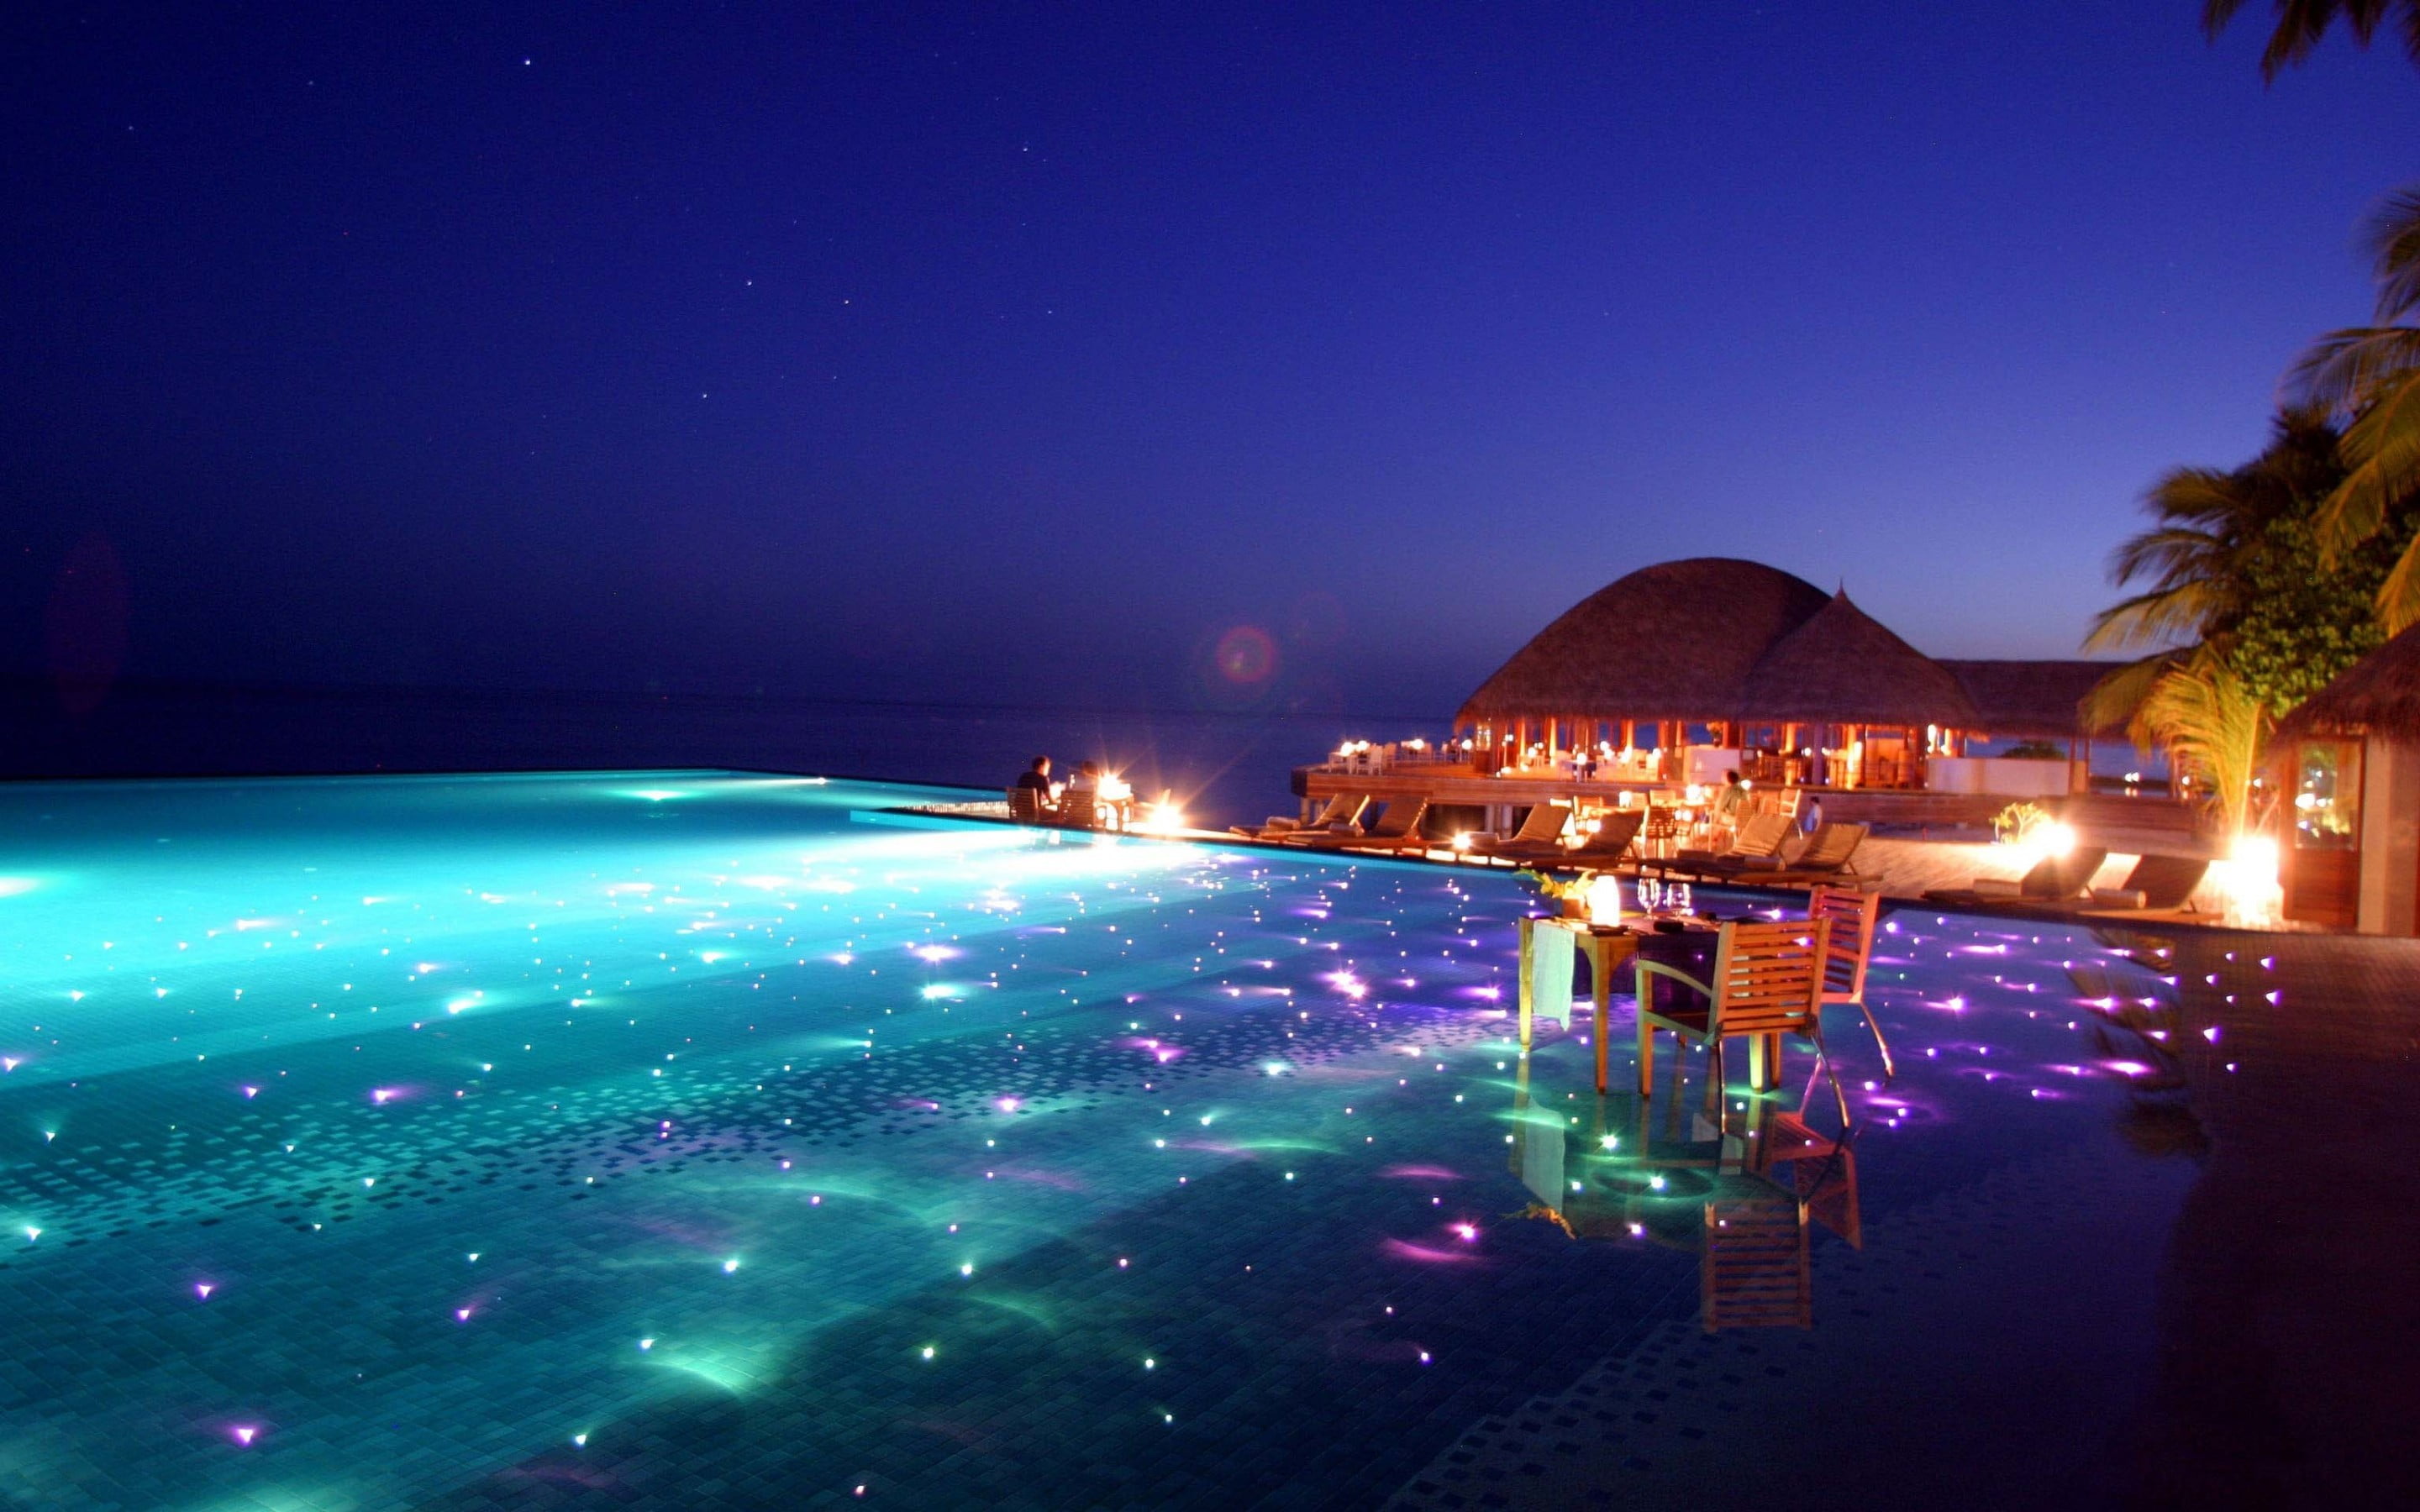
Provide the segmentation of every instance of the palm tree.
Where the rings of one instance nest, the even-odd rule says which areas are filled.
[[[2182,467],[2164,475],[2144,497],[2156,524],[2121,544],[2111,561],[2111,578],[2120,589],[2140,582],[2142,589],[2097,616],[2084,646],[2089,652],[2204,642],[2225,636],[2246,609],[2249,569],[2272,525],[2332,493],[2343,478],[2337,432],[2321,412],[2286,409],[2273,420],[2270,442],[2252,462],[2232,471]]]
[[[2253,787],[2270,724],[2267,708],[2216,654],[2205,647],[2168,667],[2156,678],[2137,710],[2130,734],[2141,745],[2162,744],[2181,771],[2189,776],[2216,813],[2224,835],[2238,836],[2247,829]]]
[[[2399,523],[2400,507],[2420,491],[2420,188],[2408,188],[2392,195],[2371,219],[2364,239],[2372,256],[2380,287],[2373,326],[2340,330],[2322,337],[2300,361],[2288,380],[2301,400],[2350,418],[2342,447],[2350,471],[2317,517],[2321,543],[2334,557]],[[2397,558],[2378,592],[2378,614],[2389,635],[2420,621],[2420,534],[2415,534]]]
[[[2263,80],[2272,82],[2287,66],[2302,63],[2337,20],[2344,21],[2357,46],[2367,47],[2381,24],[2393,15],[2404,39],[2406,52],[2420,64],[2420,0],[2273,0],[2277,21],[2261,57]],[[2204,32],[2214,39],[2242,8],[2244,0],[2206,0],[2203,15]]]

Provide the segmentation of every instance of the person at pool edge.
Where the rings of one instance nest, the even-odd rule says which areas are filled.
[[[1049,779],[1051,759],[1047,755],[1038,755],[1032,759],[1028,770],[1019,777],[1014,785],[1020,790],[1032,790],[1037,810],[1048,812],[1054,806],[1052,785]]]

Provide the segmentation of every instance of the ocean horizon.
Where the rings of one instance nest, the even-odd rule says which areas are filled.
[[[1083,759],[1102,760],[1149,799],[1172,791],[1196,823],[1220,826],[1292,810],[1291,773],[1352,737],[1383,741],[1445,734],[1451,716],[990,705],[777,696],[375,687],[301,687],[125,680],[80,714],[49,680],[23,680],[0,687],[0,779],[280,776],[473,771],[715,767],[1002,789],[1038,754],[1049,754],[1063,773]]]

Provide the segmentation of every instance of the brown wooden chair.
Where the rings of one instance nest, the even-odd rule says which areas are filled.
[[[1063,792],[1058,807],[1051,817],[1052,822],[1063,827],[1091,829],[1098,827],[1098,815],[1095,793],[1071,789]]]
[[[1043,823],[1047,817],[1043,809],[1039,790],[1025,786],[1011,786],[1006,791],[1010,817],[1014,822],[1032,825]]]
[[[1867,979],[1883,901],[1881,893],[1820,884],[1809,892],[1808,918],[1830,923],[1820,998],[1823,1004],[1855,1004],[1877,1042],[1887,1076],[1896,1072],[1890,1050],[1866,997]]]
[[[1713,970],[1702,981],[1673,966],[1640,956],[1636,963],[1638,1090],[1642,1099],[1652,1096],[1654,1034],[1661,1029],[1709,1052],[1708,1105],[1718,1108],[1723,1090],[1723,1041],[1731,1038],[1750,1039],[1750,1086],[1763,1091],[1778,1084],[1781,1036],[1794,1033],[1814,1042],[1823,1068],[1831,1070],[1822,1037],[1820,1011],[1824,965],[1830,948],[1831,921],[1820,918],[1805,921],[1736,921],[1721,924]],[[1836,1074],[1832,1084],[1845,1125],[1851,1115]],[[1654,990],[1658,978],[1676,985],[1660,1003]]]

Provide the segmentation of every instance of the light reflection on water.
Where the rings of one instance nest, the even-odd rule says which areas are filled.
[[[1051,1484],[1074,1500],[1125,1496],[1179,1466],[1162,1499],[1207,1504],[1419,1468],[1468,1420],[1556,1389],[1656,1320],[1891,1335],[1890,1308],[1833,1306],[1824,1257],[2039,1149],[2102,1145],[2160,1157],[2196,1149],[2187,1088],[2225,1071],[2226,1047],[2186,1024],[2160,943],[1912,912],[1887,921],[1872,996],[1902,1069],[1887,1079],[1853,1013],[1831,1036],[1857,1119],[1844,1131],[1799,1086],[1704,1110],[1683,1056],[1669,1094],[1596,1098],[1584,1035],[1548,1033],[1526,1060],[1507,1037],[1516,883],[1468,872],[895,822],[915,789],[653,772],[593,777],[25,787],[0,793],[1,872],[35,882],[2,899],[1,1214],[23,1238],[0,1272],[14,1356],[40,1362],[42,1391],[17,1403],[58,1445],[10,1470],[20,1493],[56,1506],[296,1493],[366,1505],[577,1483],[659,1505],[769,1471],[978,1503]],[[2273,992],[2273,971],[2247,956],[2225,987]],[[2151,1244],[2168,1219],[2155,1204],[2126,1217]],[[981,1449],[939,1467],[936,1442]]]

